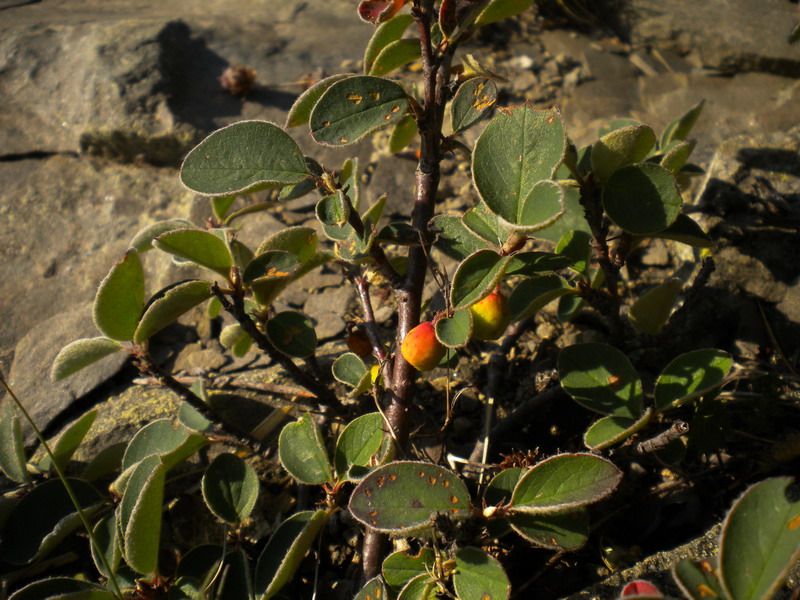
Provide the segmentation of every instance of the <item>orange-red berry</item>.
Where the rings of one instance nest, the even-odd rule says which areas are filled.
[[[434,326],[431,322],[423,322],[408,332],[401,345],[401,352],[406,361],[420,371],[428,371],[434,369],[444,357],[446,349],[436,338]]]

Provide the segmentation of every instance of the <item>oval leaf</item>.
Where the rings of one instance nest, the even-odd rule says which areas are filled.
[[[168,232],[160,236],[153,242],[154,246],[172,255],[205,267],[218,273],[227,279],[230,275],[230,270],[234,265],[233,256],[227,244],[219,237],[210,231],[193,229],[184,229]]]
[[[129,250],[121,261],[115,264],[98,288],[93,307],[93,317],[95,324],[102,333],[113,339],[127,341],[132,339],[144,306],[144,272],[138,253],[134,250]]]
[[[695,221],[686,215],[680,214],[672,224],[666,229],[656,233],[650,234],[651,237],[674,240],[698,248],[711,248],[715,245],[710,238]]]
[[[771,598],[783,581],[784,577],[800,556],[800,504],[796,488],[791,488],[792,480],[786,476],[763,481],[749,488],[742,497],[738,499],[727,516],[721,533],[719,561],[722,583],[730,598],[737,600],[765,600]]]
[[[165,466],[168,471],[205,445],[207,441],[203,436],[193,432],[184,426],[165,418],[153,421],[137,432],[128,445],[122,460],[122,469],[125,470],[151,456],[158,456],[160,460]]]
[[[255,593],[262,600],[267,600],[275,595],[293,576],[306,553],[308,551],[327,520],[328,512],[324,510],[298,512],[283,522],[272,535],[263,550],[258,560],[255,571]]]
[[[24,447],[21,425],[13,403],[7,400],[3,407],[0,419],[0,470],[10,479],[18,483],[26,483],[31,481],[31,476],[27,469],[27,462]]]
[[[589,531],[589,515],[587,510],[582,507],[575,511],[553,514],[528,514],[520,513],[509,516],[508,520],[513,530],[530,543],[536,546],[550,549],[572,551],[583,547],[588,539]]]
[[[334,453],[334,463],[337,475],[341,480],[347,477],[352,466],[368,466],[374,455],[380,450],[384,436],[384,421],[381,413],[369,413],[356,418],[345,427],[337,441]]]
[[[727,352],[716,349],[702,349],[680,355],[668,364],[659,376],[657,380],[654,392],[655,405],[660,410],[680,406],[696,398],[720,385],[729,372],[733,363],[732,358]]]
[[[121,345],[117,341],[104,337],[92,338],[77,340],[64,347],[58,354],[54,360],[50,376],[53,381],[59,381],[94,363],[107,356],[121,350]]]
[[[567,347],[559,354],[558,365],[562,388],[577,402],[588,409],[607,415],[638,418],[642,410],[642,385],[638,374],[624,354],[612,346],[600,343],[584,343]]]
[[[405,585],[398,595],[397,600],[433,600],[438,597],[435,592],[437,588],[436,582],[430,573],[424,573],[412,579]]]
[[[99,585],[81,580],[62,577],[54,577],[32,583],[12,594],[9,600],[114,600],[115,597],[111,591]]]
[[[628,318],[631,324],[640,334],[655,335],[661,330],[668,320],[682,290],[682,285],[680,279],[672,278],[650,290],[636,300],[629,310]]]
[[[512,322],[516,322],[536,313],[552,301],[567,294],[575,292],[559,275],[545,275],[524,280],[512,290],[508,302]]]
[[[99,572],[109,578],[109,573],[105,570],[106,563],[114,574],[119,567],[122,558],[121,545],[121,541],[119,537],[119,529],[116,520],[116,515],[112,514],[98,521],[93,530],[93,542],[91,545],[91,554],[95,565]],[[105,558],[105,564],[101,558]]]
[[[400,14],[380,24],[376,29],[366,48],[363,61],[365,74],[369,74],[373,63],[377,57],[385,47],[395,41],[400,39],[407,29],[413,22],[413,17],[409,14]]]
[[[719,580],[716,562],[717,558],[709,558],[696,562],[690,559],[685,559],[677,564],[672,570],[674,579],[687,598],[691,600],[706,600],[710,598],[725,598],[726,595]]]
[[[406,114],[395,126],[392,131],[388,144],[388,151],[393,154],[399,153],[412,143],[418,134],[418,129],[416,121],[412,115]]]
[[[453,134],[463,131],[476,124],[497,101],[497,85],[488,78],[477,77],[468,80],[460,86],[452,102],[451,109],[451,123]]]
[[[645,235],[663,231],[675,221],[681,210],[682,198],[674,178],[670,172],[662,167],[651,163],[641,163],[624,167],[614,172],[603,189],[602,198],[603,207],[611,220],[624,230],[637,235]]]
[[[404,38],[393,41],[384,47],[372,63],[369,75],[379,77],[384,76],[392,71],[417,60],[421,57],[421,48],[419,39],[411,38]]]
[[[456,567],[456,572],[453,577],[453,584],[459,600],[501,600],[509,598],[511,587],[507,575],[497,559],[480,549],[472,547],[466,547],[458,550],[455,555]]]
[[[284,311],[276,315],[266,323],[266,334],[272,344],[280,351],[290,356],[301,358],[305,358],[313,355],[316,349],[317,337],[311,320],[305,315],[296,311]]]
[[[459,348],[465,346],[469,340],[473,330],[473,320],[471,311],[467,310],[459,310],[454,312],[453,316],[439,319],[436,323],[435,328],[436,338],[445,346],[451,348]]]
[[[262,242],[256,251],[256,255],[262,254],[270,250],[278,250],[288,252],[295,255],[301,263],[305,263],[315,256],[318,243],[318,235],[312,227],[296,226],[284,229],[272,235]]]
[[[123,537],[123,551],[127,564],[137,572],[143,574],[152,574],[157,570],[162,520],[162,509],[166,469],[157,456],[152,456],[137,464],[133,469],[118,509],[117,517]]]
[[[285,127],[286,129],[307,123],[309,120],[311,112],[319,99],[326,90],[336,82],[351,76],[348,72],[344,74],[336,74],[323,79],[310,87],[297,98],[288,113]]]
[[[434,563],[434,554],[432,548],[421,548],[419,552],[414,556],[402,551],[398,551],[391,554],[383,561],[382,568],[383,578],[390,587],[396,590],[403,588],[410,580],[422,574],[429,572]]]
[[[334,83],[323,95],[312,111],[310,121],[312,137],[320,144],[334,146],[345,145],[355,143],[376,129],[395,122],[404,115],[408,105],[408,99],[402,86],[389,80],[368,76],[357,76],[348,78]]]
[[[290,277],[295,269],[301,264],[297,256],[289,252],[278,250],[268,250],[254,257],[247,266],[242,275],[244,282],[250,284],[263,278],[278,279],[276,278]]]
[[[97,417],[97,409],[86,413],[67,427],[59,436],[56,441],[50,441],[50,448],[56,463],[62,470],[66,468],[74,453],[85,437]],[[38,465],[41,470],[53,471],[54,467],[49,455],[46,455]]]
[[[258,478],[253,468],[236,455],[229,453],[225,453],[216,457],[208,467],[202,479],[202,492],[204,500],[209,508],[218,518],[229,523],[240,523],[250,515],[258,496],[259,486]]]
[[[516,15],[530,8],[533,4],[533,0],[491,0],[478,16],[475,22],[475,27],[481,27]]]
[[[465,259],[458,267],[453,277],[451,293],[451,303],[455,309],[466,308],[478,302],[492,292],[504,273],[510,257],[501,255],[494,251],[489,249],[476,252]]]
[[[361,358],[352,352],[347,352],[336,359],[332,367],[332,373],[335,379],[351,387],[355,388],[359,387],[363,379],[369,375],[369,371]]]
[[[432,517],[438,513],[443,513],[452,518],[465,518],[472,512],[469,495],[463,482],[453,473],[441,467],[429,463],[401,461],[382,466],[370,473],[353,491],[349,505],[351,515],[371,529],[399,534],[423,528],[429,525]]]
[[[667,147],[670,143],[676,140],[685,140],[691,132],[699,117],[706,101],[702,99],[699,103],[668,125],[663,134],[660,145],[663,148]]]
[[[194,224],[187,220],[181,219],[159,221],[147,226],[136,233],[129,246],[138,252],[143,253],[153,248],[153,240],[167,232],[179,229],[195,229]]]
[[[294,140],[277,125],[264,121],[240,121],[212,133],[188,154],[181,168],[180,176],[183,184],[192,191],[211,196],[222,196],[247,193],[272,187],[280,187],[298,183],[309,175],[304,156]]]
[[[589,450],[597,451],[610,447],[626,439],[643,428],[649,423],[652,416],[652,409],[647,409],[640,419],[620,416],[608,416],[600,419],[591,425],[584,435],[584,443]]]
[[[572,260],[566,256],[561,256],[544,252],[531,251],[517,253],[512,256],[505,273],[506,276],[519,275],[530,277],[551,271],[558,270],[568,267],[572,264]]]
[[[534,186],[541,181],[551,179],[565,154],[567,146],[565,128],[559,112],[555,109],[539,111],[527,106],[521,106],[502,111],[488,124],[475,144],[473,155],[473,178],[481,198],[491,211],[503,218],[507,223],[520,224],[519,219],[524,205],[533,191]]]
[[[612,493],[621,480],[622,474],[612,462],[590,454],[565,454],[552,457],[536,465],[524,475],[517,484],[512,495],[511,505],[514,512],[536,513],[561,512],[598,501]]]
[[[465,259],[470,255],[476,252],[487,248],[487,243],[477,236],[464,225],[460,217],[453,215],[438,215],[431,220],[428,227],[429,231],[436,235],[435,247],[448,256],[460,261]],[[419,238],[417,233],[414,240],[418,244]]]
[[[508,232],[500,222],[499,218],[480,202],[477,206],[465,212],[461,220],[466,228],[479,237],[495,246],[502,246],[508,236]]]
[[[501,217],[507,228],[516,232],[530,234],[550,226],[563,216],[566,211],[564,197],[565,193],[563,188],[556,181],[546,180],[537,183],[532,187],[528,196],[521,201],[518,214],[516,220],[512,223],[507,222]]]
[[[354,600],[383,600],[387,598],[387,592],[386,587],[381,577],[377,576],[367,582],[354,598]]]
[[[153,297],[140,320],[133,339],[135,343],[140,344],[190,310],[195,306],[209,299],[212,295],[210,283],[198,280],[187,280],[164,288]]]
[[[347,198],[341,190],[337,190],[336,193],[332,194],[321,199],[316,206],[316,216],[323,225],[341,227],[347,222],[351,209],[350,204]]]
[[[289,473],[298,480],[309,485],[321,484],[332,480],[332,468],[326,451],[323,437],[318,427],[311,417],[306,413],[298,421],[285,425],[279,437],[279,456],[282,464]]]
[[[637,124],[619,128],[603,136],[592,147],[591,159],[592,167],[602,182],[608,180],[615,171],[624,166],[643,161],[657,142],[655,133],[649,126]]]

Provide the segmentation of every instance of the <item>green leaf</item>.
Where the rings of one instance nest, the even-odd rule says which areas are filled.
[[[367,46],[363,60],[365,74],[369,74],[376,59],[386,46],[398,40],[402,37],[406,30],[413,22],[413,17],[409,14],[399,14],[389,20],[382,23],[377,27]]]
[[[491,0],[479,15],[475,22],[475,26],[480,27],[514,16],[530,8],[533,4],[533,0]]]
[[[205,544],[192,549],[182,557],[175,573],[176,581],[170,591],[181,581],[195,582],[198,593],[188,596],[191,600],[202,600],[206,598],[215,598],[221,600],[247,600],[253,597],[249,560],[242,550],[235,550],[224,554],[223,547],[215,544]]]
[[[573,230],[565,234],[558,242],[555,249],[556,253],[563,256],[568,257],[571,261],[570,269],[579,274],[585,274],[590,263],[592,251],[591,243],[592,237],[590,233],[585,231]]]
[[[472,254],[487,247],[486,242],[470,231],[462,222],[461,218],[455,215],[437,215],[431,220],[428,227],[429,231],[436,236],[435,247],[448,256],[457,260],[463,260]]]
[[[503,568],[496,559],[479,548],[466,547],[458,549],[455,554],[456,572],[453,577],[453,584],[459,600],[508,600],[511,588],[508,578]]]
[[[451,106],[451,125],[453,134],[466,130],[480,121],[487,112],[497,102],[497,85],[489,79],[481,77],[477,77],[468,80],[459,87]]]
[[[358,593],[353,600],[383,600],[387,598],[387,591],[384,583],[380,576],[376,576],[367,582]]]
[[[240,523],[248,517],[254,508],[259,493],[259,481],[253,468],[236,455],[229,453],[225,453],[217,456],[208,467],[202,479],[202,492],[204,500],[213,514],[223,521],[234,524]]]
[[[306,412],[298,421],[285,425],[279,437],[279,457],[284,468],[295,478],[303,483],[314,485],[332,481],[332,468],[325,447],[324,440],[318,426]]]
[[[598,129],[598,136],[602,137],[616,130],[631,126],[636,126],[642,124],[638,121],[631,118],[618,118],[616,119],[612,119]]]
[[[152,297],[140,321],[132,340],[139,345],[197,305],[209,299],[212,295],[210,283],[199,280],[186,280],[166,287]]]
[[[668,239],[680,242],[698,248],[711,248],[715,245],[709,237],[695,221],[686,215],[680,214],[672,224],[666,229],[656,233],[650,234],[650,237]]]
[[[421,53],[420,40],[415,38],[402,38],[394,41],[386,45],[380,52],[372,64],[369,75],[379,77],[384,76],[392,71],[417,60],[421,57]]]
[[[699,103],[690,109],[680,117],[669,124],[662,135],[660,147],[665,148],[672,142],[676,140],[685,140],[691,132],[699,117],[706,101],[702,99]]]
[[[388,144],[388,151],[392,154],[396,154],[402,151],[414,141],[418,133],[418,129],[416,121],[412,115],[406,114],[394,127],[390,136]]]
[[[622,479],[622,474],[612,462],[594,455],[577,453],[557,455],[540,462],[522,476],[517,484],[512,495],[511,506],[513,511],[535,514],[563,512],[598,501],[612,493]]]
[[[255,592],[260,600],[267,600],[275,595],[291,579],[325,523],[330,514],[325,510],[299,512],[284,521],[272,535],[263,550],[257,562],[255,573]]]
[[[153,242],[155,247],[180,258],[200,265],[218,273],[227,279],[230,275],[230,270],[234,265],[233,257],[227,243],[211,231],[192,229],[184,229],[168,232],[160,236]]]
[[[696,141],[677,141],[672,143],[669,148],[664,151],[659,164],[664,168],[677,175],[686,164],[696,145]]]
[[[314,106],[325,91],[332,85],[338,81],[353,76],[350,74],[346,73],[344,74],[336,74],[323,79],[310,87],[297,98],[288,113],[285,127],[286,129],[307,123]]]
[[[465,212],[461,219],[465,227],[479,237],[498,247],[503,245],[508,236],[508,231],[500,224],[498,216],[491,212],[483,203],[479,203],[477,206]]]
[[[54,360],[50,375],[52,381],[59,381],[98,361],[103,358],[122,349],[119,342],[105,337],[98,337],[77,340],[64,347],[58,354]]]
[[[621,416],[607,416],[600,419],[591,425],[584,434],[584,443],[589,450],[596,451],[602,450],[617,444],[644,428],[650,422],[653,412],[648,408],[641,417],[636,418]]]
[[[144,227],[135,235],[130,244],[130,248],[134,249],[141,254],[152,249],[154,240],[161,235],[170,231],[181,229],[195,229],[194,224],[187,220],[181,219],[168,220],[160,221]]]
[[[631,307],[628,316],[629,322],[639,334],[656,335],[666,323],[682,291],[682,285],[679,279],[673,278],[662,283],[638,298]]]
[[[278,250],[288,252],[295,255],[301,263],[306,263],[315,256],[317,250],[318,240],[318,236],[316,232],[313,228],[304,226],[297,226],[284,229],[272,235],[262,242],[256,252],[256,256],[271,250]]]
[[[646,235],[662,231],[671,225],[680,213],[682,205],[682,199],[673,176],[667,169],[651,163],[640,163],[619,168],[609,179],[602,192],[602,202],[605,210],[611,220],[624,230],[637,235]]]
[[[712,390],[720,385],[729,372],[733,364],[732,357],[727,352],[716,349],[702,349],[683,354],[671,361],[664,369],[657,379],[654,394],[655,407],[659,410],[665,410],[669,408],[680,406]]]
[[[725,520],[721,534],[719,562],[723,586],[732,600],[765,600],[772,598],[788,572],[800,557],[800,504],[796,487],[788,476],[765,480],[752,486],[734,504]]]
[[[380,412],[364,414],[350,422],[343,430],[337,441],[334,453],[334,461],[337,477],[344,479],[348,477],[351,467],[356,466],[368,466],[373,457],[380,450],[384,437],[384,421]]]
[[[178,416],[178,421],[184,426],[194,431],[201,433],[210,433],[214,431],[214,426],[212,422],[206,418],[198,411],[186,402],[182,402],[179,409]],[[195,383],[202,382],[199,378]],[[205,400],[202,395],[198,394],[201,398]],[[193,384],[192,388],[196,387]]]
[[[532,224],[529,220],[532,215],[543,216],[546,210],[536,210],[537,203],[543,202],[548,210],[552,207],[553,184],[536,189],[542,181],[551,179],[565,155],[567,144],[563,120],[556,109],[540,111],[527,106],[520,106],[502,111],[488,124],[476,142],[473,154],[473,178],[481,198],[490,210],[510,224],[522,226]],[[537,198],[544,190],[543,200]]]
[[[251,284],[264,278],[272,280],[288,277],[292,275],[295,270],[301,263],[296,255],[286,251],[278,250],[268,250],[254,257],[247,266],[243,272],[242,277],[245,283]]]
[[[158,456],[150,456],[137,464],[133,469],[127,484],[121,501],[117,509],[117,518],[123,541],[123,552],[127,564],[137,572],[146,575],[156,573],[158,566],[158,557],[161,527],[165,477],[167,469]]]
[[[473,330],[473,321],[471,311],[467,310],[459,310],[454,312],[453,317],[445,317],[438,320],[435,325],[435,330],[436,336],[440,343],[449,348],[457,348],[464,347],[469,340]]]
[[[355,76],[336,82],[323,94],[311,113],[310,124],[312,137],[320,144],[332,146],[345,145],[355,143],[378,128],[394,123],[404,116],[408,103],[408,99],[402,86],[389,80],[368,76]]]
[[[246,341],[248,350],[252,339],[238,323],[226,325],[222,330],[219,337],[220,344],[227,349],[231,349],[240,348]]]
[[[572,320],[586,304],[585,299],[576,294],[568,294],[560,298],[557,306],[556,315],[559,322],[566,323]]]
[[[93,306],[93,317],[95,324],[101,332],[110,338],[127,341],[132,339],[144,306],[144,272],[138,253],[134,250],[128,250],[124,258],[114,265],[104,280],[100,283]]]
[[[638,418],[642,411],[642,386],[640,378],[628,359],[622,352],[612,346],[600,343],[583,343],[570,346],[561,351],[558,358],[559,373],[562,387],[574,400],[586,408],[605,415]]]
[[[516,322],[536,313],[552,301],[567,294],[575,292],[559,275],[544,275],[523,280],[512,290],[508,302],[511,315],[511,322]]]
[[[292,357],[306,358],[314,354],[317,342],[317,336],[311,321],[305,314],[295,311],[284,311],[277,314],[267,322],[265,332],[270,342],[280,351]]]
[[[63,470],[66,468],[74,453],[85,437],[97,417],[97,410],[93,410],[84,414],[78,419],[67,427],[54,442],[50,442],[51,451],[55,459],[57,465]],[[40,470],[54,472],[54,467],[49,455],[46,455],[38,464]]]
[[[115,596],[107,589],[99,585],[82,580],[63,577],[54,577],[31,583],[11,595],[10,600],[114,600]]]
[[[181,168],[180,176],[183,184],[192,191],[209,196],[223,196],[250,193],[258,190],[295,184],[305,179],[309,174],[304,157],[295,141],[279,127],[272,123],[252,120],[234,123],[211,134],[187,155]]]
[[[357,157],[345,159],[339,174],[338,181],[340,189],[348,189],[347,193],[353,207],[360,213],[362,210],[363,199],[362,188],[362,178],[359,169],[359,163]]]
[[[691,559],[685,559],[674,566],[672,570],[675,581],[685,596],[691,600],[708,600],[708,598],[719,598],[723,599],[727,597],[719,580],[716,557],[713,557],[696,562]]]
[[[410,580],[403,588],[398,595],[397,600],[435,600],[438,595],[434,592],[437,588],[436,582],[430,573],[424,573]]]
[[[552,224],[535,232],[537,238],[549,240],[556,243],[568,232],[576,230],[584,231],[590,234],[590,229],[584,215],[584,210],[580,202],[580,194],[578,190],[574,188],[566,188],[564,192],[564,203],[565,211],[563,215]]]
[[[492,250],[485,249],[476,252],[467,257],[457,268],[452,280],[451,297],[451,303],[455,309],[466,308],[478,302],[492,292],[503,276],[510,257],[503,256]]]
[[[105,562],[110,568],[112,574],[116,572],[120,565],[122,557],[121,544],[118,527],[115,514],[112,514],[98,521],[93,528],[93,537],[97,545],[91,543],[91,553],[95,566],[102,575],[109,578],[110,574],[106,570],[101,556],[105,558]]]
[[[27,461],[25,453],[20,420],[11,401],[6,401],[2,409],[2,415],[0,419],[0,470],[10,479],[18,483],[27,483],[32,480],[26,465]]]
[[[608,180],[612,174],[622,167],[643,161],[648,155],[656,143],[656,134],[648,125],[630,125],[613,131],[605,135],[593,145],[591,156],[592,168],[602,182]]]
[[[569,267],[572,263],[571,257],[565,256],[561,256],[545,252],[530,251],[528,252],[520,252],[512,255],[505,272],[505,276],[520,275],[528,277],[537,276],[541,274]]]
[[[122,460],[122,469],[125,470],[151,456],[157,456],[168,471],[209,443],[205,437],[194,432],[182,425],[175,423],[170,419],[165,418],[151,422],[136,433],[129,443]]]
[[[405,586],[410,580],[420,575],[430,572],[434,563],[434,554],[432,548],[421,548],[415,556],[402,551],[398,551],[391,554],[383,561],[382,570],[383,577],[387,584],[396,591]]]
[[[369,375],[369,370],[366,366],[361,358],[352,352],[347,352],[338,357],[334,362],[332,366],[332,373],[335,379],[351,387],[355,388],[359,387],[363,379]]]
[[[104,478],[119,470],[121,466],[121,461],[128,444],[127,442],[119,442],[105,447],[94,455],[81,474],[81,478],[88,482],[93,482]]]
[[[583,547],[588,539],[589,531],[589,515],[587,510],[582,507],[574,511],[554,514],[530,514],[520,513],[509,516],[508,520],[513,530],[531,544],[540,547],[555,550],[573,551]]]
[[[211,198],[212,211],[214,215],[218,220],[223,221],[232,205],[238,196],[234,194],[227,196],[216,196]]]
[[[427,527],[435,514],[444,513],[451,518],[464,518],[469,515],[471,506],[468,492],[463,482],[453,473],[441,467],[429,463],[408,461],[401,461],[388,464],[374,470],[356,487],[351,496],[349,506],[352,516],[373,530],[402,534]]]
[[[515,487],[523,473],[523,469],[515,467],[502,470],[493,477],[487,486],[484,493],[484,499],[487,506],[509,504]]]
[[[79,516],[62,482],[58,479],[52,479],[37,485],[12,508],[6,520],[0,553],[3,560],[14,565],[22,565],[43,557],[56,547],[64,538],[82,526]],[[69,478],[68,482],[83,511],[90,515],[101,505],[102,499],[94,487],[84,481]]]
[[[320,222],[324,225],[340,227],[347,223],[351,208],[348,199],[340,189],[334,193],[321,199],[316,206],[316,215]]]

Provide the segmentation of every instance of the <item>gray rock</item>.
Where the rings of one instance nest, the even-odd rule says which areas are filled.
[[[687,0],[631,0],[624,3],[623,16],[628,22],[628,35],[634,44],[647,44],[671,50],[681,55],[685,55],[699,66],[710,67],[728,72],[757,71],[774,73],[796,77],[800,74],[800,48],[788,44],[786,40],[799,15],[796,6],[784,0],[708,0],[704,2],[694,2]]]
[[[336,289],[328,289],[321,293],[309,296],[304,306],[304,312],[315,321],[315,328],[319,339],[323,340],[341,334],[345,328],[345,322],[343,318],[354,298],[354,291],[351,286],[347,285]]]
[[[96,337],[98,333],[91,316],[91,304],[82,304],[69,311],[57,314],[42,322],[31,330],[17,345],[9,379],[13,389],[40,429],[46,429],[51,422],[76,399],[87,394],[114,376],[127,361],[128,355],[124,352],[115,353],[106,357],[62,381],[52,382],[49,376],[53,361],[60,350],[69,343],[81,338]],[[33,432],[25,425],[28,436]]]

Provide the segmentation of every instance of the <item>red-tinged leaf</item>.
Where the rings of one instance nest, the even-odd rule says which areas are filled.
[[[627,584],[623,589],[621,593],[621,598],[646,596],[649,597],[659,597],[663,596],[662,592],[653,584],[644,580],[637,580]]]
[[[380,24],[392,18],[409,0],[362,0],[358,8],[358,13],[362,20],[375,24]]]

